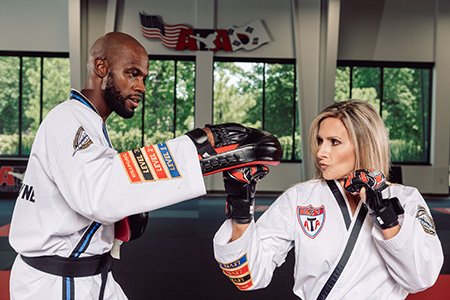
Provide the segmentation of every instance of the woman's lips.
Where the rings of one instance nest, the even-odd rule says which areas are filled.
[[[328,167],[328,165],[324,163],[320,163],[320,167],[323,169],[329,168]]]

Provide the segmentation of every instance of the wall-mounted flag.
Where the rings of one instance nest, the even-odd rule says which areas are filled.
[[[165,47],[172,49],[181,51],[185,50],[194,51],[217,51],[221,50],[231,52],[241,49],[250,50],[256,49],[262,45],[271,41],[270,37],[262,21],[258,20],[253,21],[242,27],[236,27],[232,26],[221,29],[196,29],[184,24],[170,25],[164,24],[160,16],[152,15],[147,15],[140,12],[140,19],[142,32],[143,36],[149,39],[157,39],[161,41]]]

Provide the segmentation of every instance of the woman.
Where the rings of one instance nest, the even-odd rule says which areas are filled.
[[[261,217],[256,224],[254,220],[244,225],[228,220],[223,224],[214,237],[215,258],[226,275],[242,290],[252,290],[266,287],[270,282],[275,268],[283,263],[289,251],[294,248],[295,260],[293,293],[302,299],[404,299],[410,293],[416,293],[433,285],[437,278],[443,262],[443,253],[428,207],[417,189],[400,185],[391,185],[383,191],[383,203],[389,203],[390,210],[397,212],[387,214],[394,222],[382,225],[385,215],[369,204],[379,192],[369,187],[350,193],[344,189],[345,178],[357,170],[364,169],[375,169],[387,175],[389,170],[389,149],[387,133],[382,120],[373,107],[362,101],[350,100],[332,105],[321,112],[312,123],[310,133],[310,146],[315,160],[316,178],[292,187],[282,194]],[[399,210],[392,210],[396,203],[400,204]]]

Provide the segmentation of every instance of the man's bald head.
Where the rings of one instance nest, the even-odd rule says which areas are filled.
[[[143,46],[134,38],[127,34],[118,32],[111,32],[99,38],[92,46],[90,50],[87,66],[87,75],[82,92],[95,106],[105,121],[112,111],[125,118],[131,117],[142,98],[142,94],[145,93],[145,81],[149,71],[149,61],[147,52]]]
[[[130,52],[140,52],[146,53],[145,49],[136,39],[129,35],[124,33],[118,32],[110,32],[101,37],[95,41],[91,48],[89,53],[88,64],[88,70],[92,70],[95,59],[105,59],[114,64],[115,59],[124,55]]]

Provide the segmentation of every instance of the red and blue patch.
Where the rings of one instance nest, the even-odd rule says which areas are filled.
[[[118,154],[131,184],[146,182],[151,182],[157,180],[166,180],[170,178],[174,179],[183,178],[178,169],[168,146],[165,142],[160,144],[148,146],[138,149],[128,151]]]
[[[230,280],[240,290],[246,290],[253,286],[252,276],[251,275],[248,264],[247,256],[246,254],[234,261],[227,263],[218,262],[219,266],[223,272]]]
[[[320,233],[323,228],[325,220],[325,208],[323,205],[319,207],[314,207],[311,205],[307,206],[297,206],[297,214],[298,220],[304,233],[309,237],[313,239]]]

